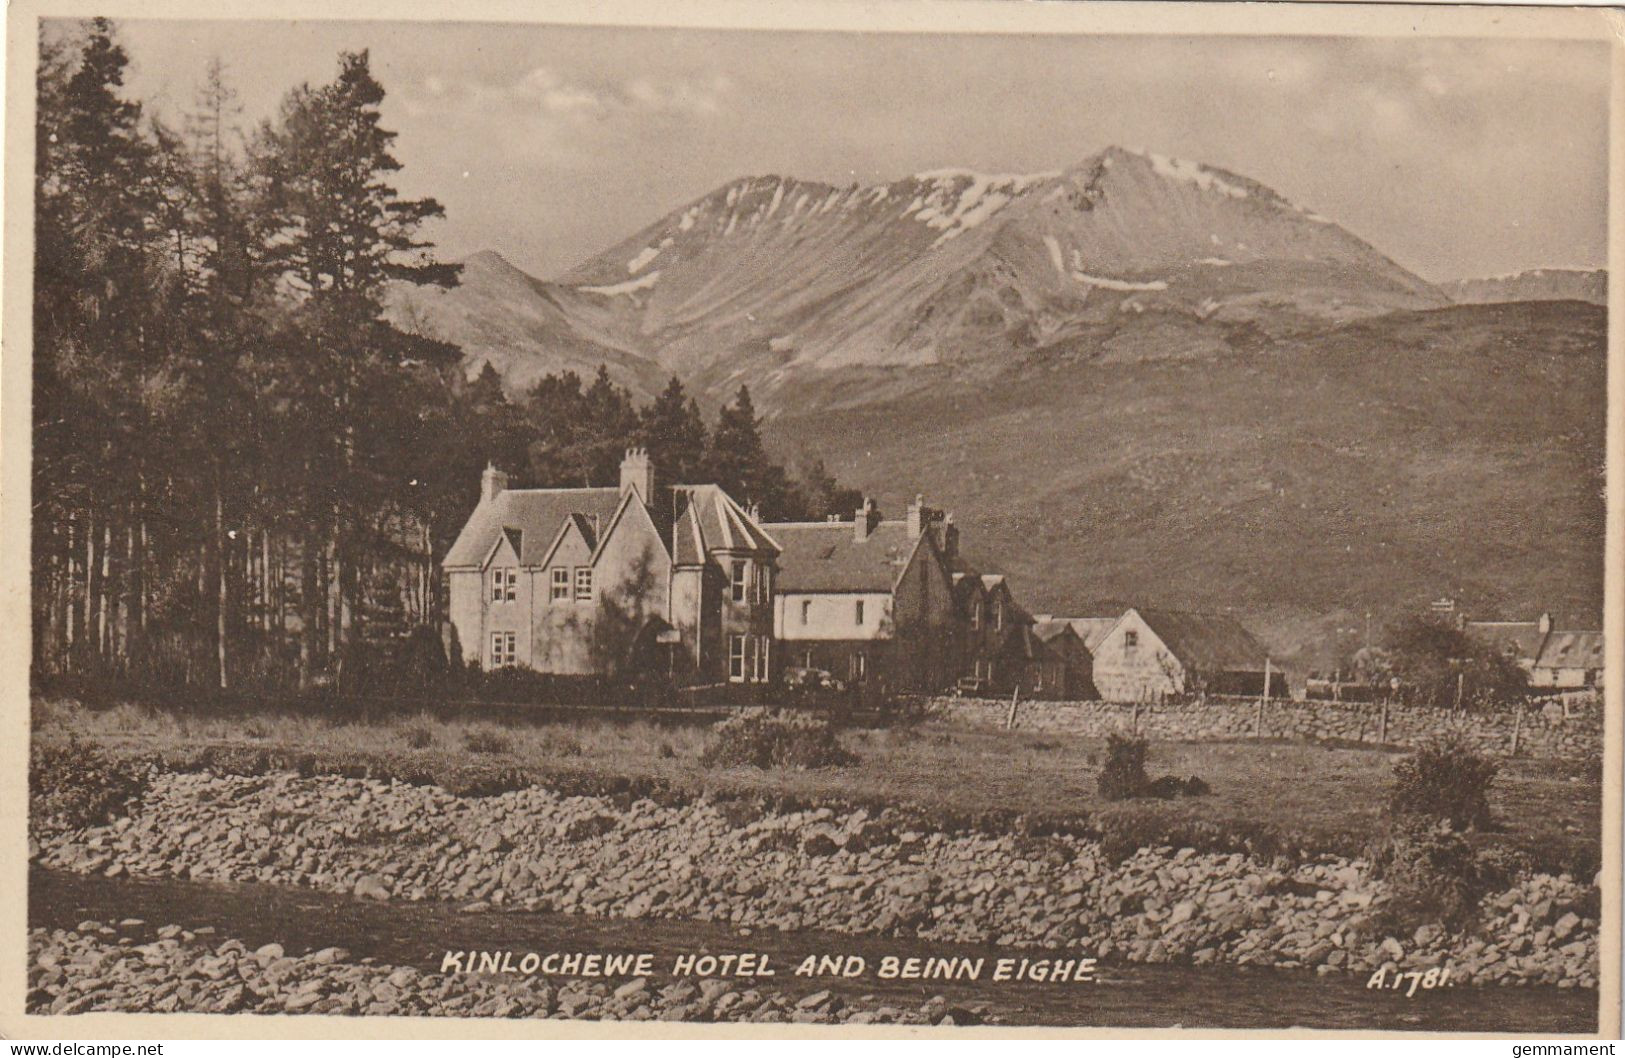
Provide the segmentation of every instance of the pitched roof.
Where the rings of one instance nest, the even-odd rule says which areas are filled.
[[[1122,615],[1107,617],[1089,617],[1057,618],[1071,626],[1092,654],[1099,644],[1116,624]]]
[[[521,565],[539,564],[567,516],[581,516],[585,528],[606,525],[618,506],[621,493],[617,487],[601,488],[541,489],[508,489],[497,494],[491,501],[480,501],[441,564],[447,567],[477,567],[483,563],[500,535],[506,530],[518,530],[521,542],[519,557]],[[594,535],[588,535],[589,547],[594,543]]]
[[[1240,623],[1230,616],[1135,608],[1136,612],[1182,664],[1194,669],[1211,672],[1232,671],[1263,671],[1268,651]]]
[[[1018,657],[1028,660],[1064,660],[1057,650],[1037,634],[1032,624],[1023,623],[1014,626],[1002,645],[1001,654],[1006,657]]]
[[[506,489],[488,502],[481,500],[443,561],[445,568],[482,566],[500,535],[519,536],[521,565],[540,565],[567,519],[576,524],[590,548],[596,548],[620,506],[622,494],[618,487],[549,489]],[[659,490],[647,509],[664,539],[668,526],[674,526],[671,536],[679,565],[716,549],[776,550],[776,543],[720,486],[710,485],[678,485]]]
[[[1539,621],[1467,621],[1463,630],[1471,637],[1522,660],[1531,661],[1540,653],[1543,637]]]
[[[777,588],[789,592],[890,592],[918,541],[910,536],[904,521],[880,521],[863,541],[856,540],[853,522],[772,523],[765,527],[782,547],[778,561]]]
[[[1534,666],[1544,668],[1568,668],[1599,669],[1603,668],[1604,640],[1603,633],[1596,631],[1551,631],[1540,650]]]
[[[700,542],[707,551],[718,549],[759,550],[778,550],[779,543],[718,485],[674,485],[673,490],[679,497],[676,506],[683,509],[678,521],[687,521],[691,533],[697,529]]]

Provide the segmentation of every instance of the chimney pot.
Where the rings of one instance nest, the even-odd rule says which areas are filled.
[[[620,469],[620,490],[623,497],[629,489],[637,491],[642,501],[647,504],[652,501],[654,482],[654,471],[646,449],[639,447],[631,447],[626,450]]]
[[[481,476],[481,496],[482,502],[489,502],[508,488],[509,478],[507,474],[498,469],[489,461]]]
[[[872,499],[865,497],[863,504],[855,513],[854,524],[854,539],[859,542],[865,541],[873,529],[876,513]]]

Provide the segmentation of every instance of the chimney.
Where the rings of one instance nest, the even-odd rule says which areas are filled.
[[[922,494],[917,494],[913,502],[908,505],[906,512],[907,533],[910,540],[918,539],[924,529],[927,519]]]
[[[1547,635],[1552,631],[1553,623],[1553,619],[1549,612],[1543,612],[1538,619],[1538,633],[1543,636]]]
[[[482,473],[481,482],[481,502],[490,502],[499,494],[507,489],[509,480],[508,475],[494,467],[490,462]]]
[[[951,511],[943,516],[941,528],[940,548],[945,559],[952,560],[957,557],[959,538],[959,532]]]
[[[872,499],[865,497],[862,506],[856,510],[854,521],[854,540],[861,543],[866,540],[873,528],[876,513]]]
[[[636,447],[627,449],[620,467],[620,491],[623,496],[629,489],[636,490],[645,504],[650,503],[653,493],[653,469],[646,449]]]

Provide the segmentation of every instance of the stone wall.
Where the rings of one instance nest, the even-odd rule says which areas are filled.
[[[1436,708],[1395,705],[1382,704],[1276,700],[1261,705],[1259,699],[1209,698],[1204,701],[1136,705],[1127,703],[1027,701],[1017,703],[1015,728],[1099,737],[1133,728],[1151,738],[1201,741],[1246,738],[1330,739],[1412,748],[1434,737],[1455,734],[1466,738],[1483,753],[1512,756],[1515,735],[1517,756],[1572,759],[1601,756],[1602,716],[1600,701],[1571,704],[1568,718],[1557,702],[1538,703],[1523,710],[1521,720],[1515,711],[1467,715]],[[932,712],[946,719],[974,726],[1004,727],[1010,714],[1010,700],[941,697],[931,701]]]

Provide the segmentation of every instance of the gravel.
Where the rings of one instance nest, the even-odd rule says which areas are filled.
[[[1407,936],[1385,936],[1377,924],[1387,893],[1366,862],[1329,856],[1298,865],[1172,848],[1143,849],[1119,865],[1106,861],[1097,842],[1069,835],[1040,838],[908,830],[887,812],[815,810],[760,815],[745,821],[709,802],[667,808],[644,799],[623,807],[605,798],[558,795],[539,786],[480,799],[397,782],[277,773],[254,777],[170,773],[159,776],[136,818],[46,837],[30,851],[42,867],[140,877],[273,883],[396,901],[442,900],[483,909],[516,908],[610,917],[703,920],[747,928],[806,929],[961,943],[984,943],[1083,952],[1110,962],[1262,965],[1351,974],[1451,966],[1455,983],[1596,987],[1598,962],[1594,888],[1567,876],[1533,875],[1485,899],[1476,927],[1462,933],[1428,925]]]

